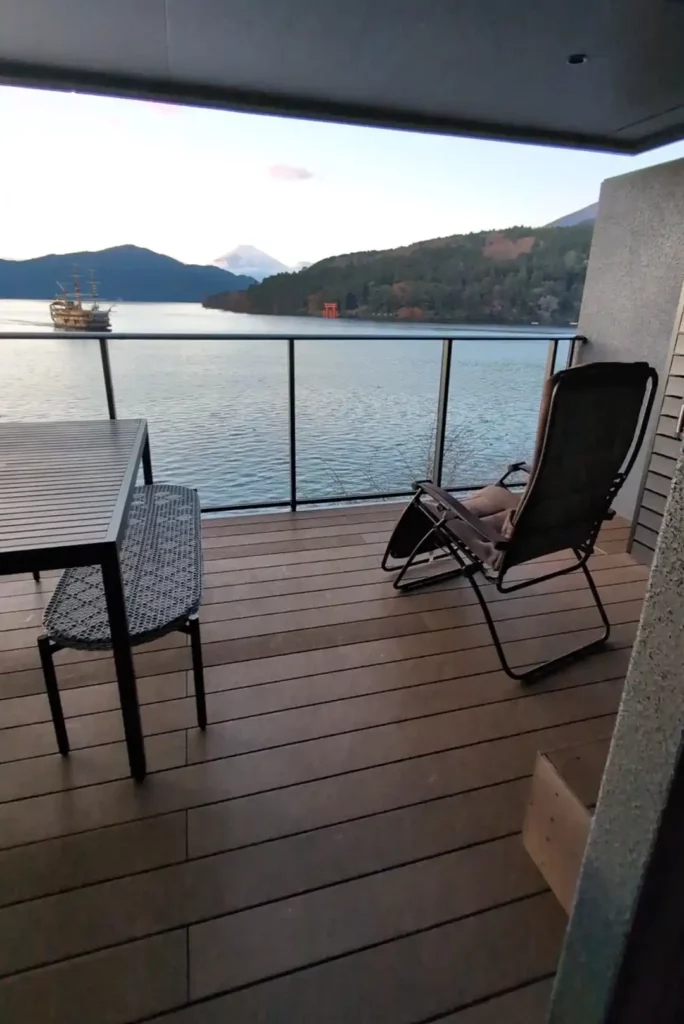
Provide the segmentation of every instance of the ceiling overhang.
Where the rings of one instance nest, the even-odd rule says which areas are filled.
[[[635,153],[684,137],[684,4],[673,0],[577,0],[569,5],[537,0],[460,0],[459,4],[440,0],[347,1],[342,8],[336,0],[289,0],[281,9],[268,0],[252,0],[246,5],[230,0],[122,0],[106,5],[87,0],[5,0],[0,11],[0,83],[78,91],[409,130]],[[586,62],[568,63],[570,55],[586,55]]]

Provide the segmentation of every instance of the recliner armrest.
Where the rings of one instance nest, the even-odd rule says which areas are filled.
[[[526,472],[529,476],[532,472],[532,466],[524,461],[518,461],[520,462],[511,463],[502,477],[497,481],[498,485],[505,486],[505,482],[511,473],[520,472]]]
[[[475,515],[460,502],[445,490],[428,481],[419,481],[413,484],[416,490],[424,492],[444,508],[447,513],[447,519],[454,518],[459,518],[466,523],[484,539],[500,547],[501,543],[501,538],[498,532],[493,529],[486,523]]]

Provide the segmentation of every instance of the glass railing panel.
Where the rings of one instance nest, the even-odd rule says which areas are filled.
[[[112,340],[109,347],[118,418],[145,417],[149,427],[155,481],[182,484],[198,488],[203,507],[265,503],[289,500],[288,394],[287,387],[287,341],[157,340]]]
[[[289,502],[290,492],[287,341],[199,339],[108,339],[118,417],[145,417],[149,422],[156,479],[198,486],[204,507]],[[408,491],[414,479],[432,476],[442,349],[442,337],[422,338],[414,334],[396,341],[380,336],[371,340],[336,337],[295,340],[295,381],[298,502]],[[483,330],[481,339],[454,339],[442,482],[447,486],[464,488],[494,480],[510,460],[531,457],[549,348],[548,340],[494,340]],[[1,340],[2,415],[7,419],[103,418],[107,408],[98,341],[57,336],[47,339],[20,337]],[[566,366],[569,344],[566,338],[558,343],[556,370]]]
[[[0,338],[0,415],[3,420],[45,420],[102,418],[107,416],[107,408],[98,341],[56,336],[47,340],[17,336],[15,339]]]
[[[454,340],[453,349],[442,483],[449,487],[464,487],[492,482],[500,477],[509,462],[532,459],[548,353],[548,343],[544,341],[489,340],[484,339],[473,341]]]
[[[296,340],[297,463],[299,500],[329,496],[346,496],[410,490],[412,481],[430,474],[432,462],[442,342],[438,339],[375,340],[365,341],[330,338],[323,340]]]

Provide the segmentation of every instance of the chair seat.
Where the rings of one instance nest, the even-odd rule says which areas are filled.
[[[499,540],[504,541],[509,536],[511,517],[520,502],[523,492],[513,492],[503,486],[496,484],[485,487],[461,502],[473,514],[496,531]],[[472,553],[491,567],[495,567],[502,556],[502,551],[496,548],[495,544],[479,535],[473,527],[459,519],[455,518],[448,521],[446,526]]]
[[[197,492],[189,488],[170,485],[150,485],[134,488],[125,536],[119,551],[131,644],[145,643],[170,631],[198,611],[202,592],[202,568],[200,506]],[[111,636],[100,565],[68,569],[64,572],[46,609],[43,622],[47,636],[61,646],[90,650],[111,649]]]

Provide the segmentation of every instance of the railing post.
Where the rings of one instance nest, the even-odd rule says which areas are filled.
[[[117,419],[114,391],[109,354],[108,343],[106,337],[99,337],[99,342],[102,366],[106,395],[109,418],[113,420]]]
[[[558,348],[558,339],[550,339],[548,346],[547,357],[544,376],[546,381],[555,373]]]
[[[296,385],[295,362],[295,340],[291,337],[288,341],[288,402],[289,424],[289,454],[290,476],[290,506],[292,511],[296,511],[297,503],[296,443]]]
[[[453,338],[443,339],[436,426],[433,466],[433,478],[435,483],[441,486],[442,480],[445,444],[450,382],[452,348]]]

